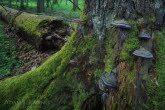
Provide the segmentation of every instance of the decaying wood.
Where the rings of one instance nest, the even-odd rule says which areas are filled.
[[[68,25],[63,22],[63,21],[56,18],[57,17],[42,15],[37,15],[24,12],[9,8],[8,7],[0,6],[0,15],[3,20],[8,23],[10,27],[9,28],[10,31],[16,31],[22,38],[26,40],[33,45],[39,49],[43,50],[54,49],[52,50],[57,50],[61,48],[67,40],[67,39],[70,34],[70,30]]]

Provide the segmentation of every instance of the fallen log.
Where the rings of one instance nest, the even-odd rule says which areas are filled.
[[[62,21],[53,16],[42,15],[38,15],[32,14],[26,12],[22,12],[17,10],[2,6],[0,6],[0,13],[1,19],[2,19],[9,24],[11,30],[12,29],[17,30],[17,34],[30,43],[39,49],[44,50],[52,49],[56,50],[61,48],[67,40],[67,39],[70,34],[70,30],[69,26]]]

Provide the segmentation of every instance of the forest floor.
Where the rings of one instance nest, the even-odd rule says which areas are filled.
[[[33,69],[37,68],[43,62],[52,54],[55,52],[53,51],[51,51],[41,52],[37,50],[32,46],[30,45],[25,41],[21,38],[17,36],[11,32],[7,31],[7,26],[4,25],[7,25],[0,20],[0,79],[3,79],[7,77],[7,76],[11,76],[21,74]]]

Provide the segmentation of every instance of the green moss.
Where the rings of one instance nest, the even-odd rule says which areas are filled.
[[[82,84],[79,84],[77,88],[74,92],[73,99],[74,110],[81,110],[83,102],[87,99],[88,94],[89,95],[83,88],[85,87],[82,87]]]
[[[153,22],[154,24],[156,20],[156,16],[152,13],[149,17],[149,21],[152,25]]]
[[[163,27],[162,32],[158,32],[155,34],[157,50],[156,52],[157,54],[157,59],[158,57],[156,64],[156,71],[158,76],[159,88],[159,92],[158,90],[157,95],[158,99],[157,102],[158,106],[157,104],[158,110],[160,110],[164,108],[163,104],[164,106],[165,104],[165,73],[164,75],[165,69],[165,47],[164,49],[165,41],[165,27],[164,29]]]
[[[93,50],[95,48],[96,44],[96,38],[89,36],[85,36],[82,38],[81,39],[83,41],[79,42],[77,49],[76,47],[76,53],[79,54],[80,53],[84,55],[88,52],[90,52],[87,50]],[[79,39],[81,38],[77,38]]]
[[[113,103],[112,104],[112,110],[116,110],[117,108],[117,103],[115,102]]]
[[[91,64],[95,64],[96,56],[96,51],[95,50],[97,49],[93,48],[91,53],[89,57],[89,63]]]
[[[113,57],[115,57],[113,48],[117,40],[117,33],[116,28],[112,28],[112,29],[108,31],[106,41],[106,48],[105,46],[106,50],[106,53],[104,61],[105,63],[105,70],[106,72],[110,72],[113,68],[114,60],[115,58]]]
[[[158,76],[158,80],[157,78],[151,78],[151,76],[146,76],[146,78],[145,78],[147,82],[147,91],[148,99],[149,99],[146,104],[145,106],[145,110],[160,110],[164,109],[165,101],[165,73],[164,75],[165,67],[165,47],[164,49],[165,41],[165,34],[164,27],[160,33],[160,31],[155,33],[154,36],[155,36],[156,48],[155,47],[156,51],[156,57],[157,55],[156,64],[156,75]]]
[[[99,81],[104,72],[104,71],[100,69],[96,69],[94,73],[95,80],[98,81]]]
[[[74,54],[81,54],[81,51],[84,51],[84,55],[88,49],[90,49],[94,48],[95,40],[91,38],[86,37],[84,40],[86,42],[81,43],[79,46],[75,46],[76,36],[77,36],[77,32],[76,32],[72,34],[72,35],[69,39],[69,40],[61,50],[53,55],[43,64],[38,68],[32,71],[30,71],[25,74],[18,76],[13,77],[0,82],[0,109],[5,110],[11,109],[12,110],[26,109],[31,110],[41,110],[39,109],[48,110],[52,109],[65,110],[69,109],[74,110],[80,110],[81,107],[83,103],[88,96],[89,93],[84,89],[86,87],[81,83],[83,82],[76,80],[76,76],[78,72],[79,74],[80,68],[76,67],[70,70],[68,67],[70,61]]]
[[[120,55],[122,56],[120,56],[121,60],[127,61],[128,63],[132,64],[133,62],[132,52],[136,49],[137,49],[141,46],[140,45],[138,38],[138,29],[134,27],[133,31],[132,29],[131,31],[128,38],[125,42],[122,50]]]
[[[80,17],[82,19],[87,20],[88,19],[88,15],[87,17],[83,12]]]
[[[46,20],[49,22],[53,20],[55,20],[55,19],[54,17],[46,16],[40,16],[32,14],[22,13],[22,14],[18,16],[15,20],[16,23],[19,28],[24,29],[23,31],[25,31],[29,33],[31,36],[31,34],[39,37],[42,37],[43,31],[42,33],[42,29],[41,31],[38,26],[39,26],[40,23]]]
[[[73,109],[73,105],[72,100],[73,90],[77,88],[75,88],[76,83],[72,83],[74,82],[74,78],[70,78],[63,76],[59,76],[54,80],[52,81],[48,87],[44,90],[42,95],[34,100],[32,104],[29,106],[28,107],[29,110],[41,110],[39,109],[46,110],[44,109],[49,110],[56,108],[61,109],[59,110]]]
[[[136,76],[136,72],[134,71],[130,71],[128,74],[128,81],[130,82],[135,81]]]

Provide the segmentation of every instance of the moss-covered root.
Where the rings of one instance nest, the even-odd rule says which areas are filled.
[[[73,106],[72,96],[73,96],[75,88],[78,88],[82,94],[86,94],[85,92],[83,93],[81,91],[83,86],[80,86],[80,83],[74,82],[74,77],[70,79],[70,77],[63,77],[63,74],[66,70],[67,66],[69,63],[70,59],[74,53],[74,44],[77,33],[76,31],[70,38],[66,45],[57,53],[53,55],[42,65],[38,68],[34,70],[20,76],[13,77],[3,81],[0,81],[0,109],[5,110],[12,109],[10,110],[27,109],[40,109],[44,108],[44,102],[48,105],[45,106],[48,110],[52,108],[56,109],[61,108],[61,110],[68,108],[72,108]],[[50,106],[49,107],[50,104],[55,102],[57,104]],[[67,103],[67,100],[69,100],[70,103]],[[78,98],[77,100],[82,100]],[[59,95],[58,97],[56,96]],[[82,96],[85,97],[84,95]],[[59,104],[64,104],[62,105]]]

